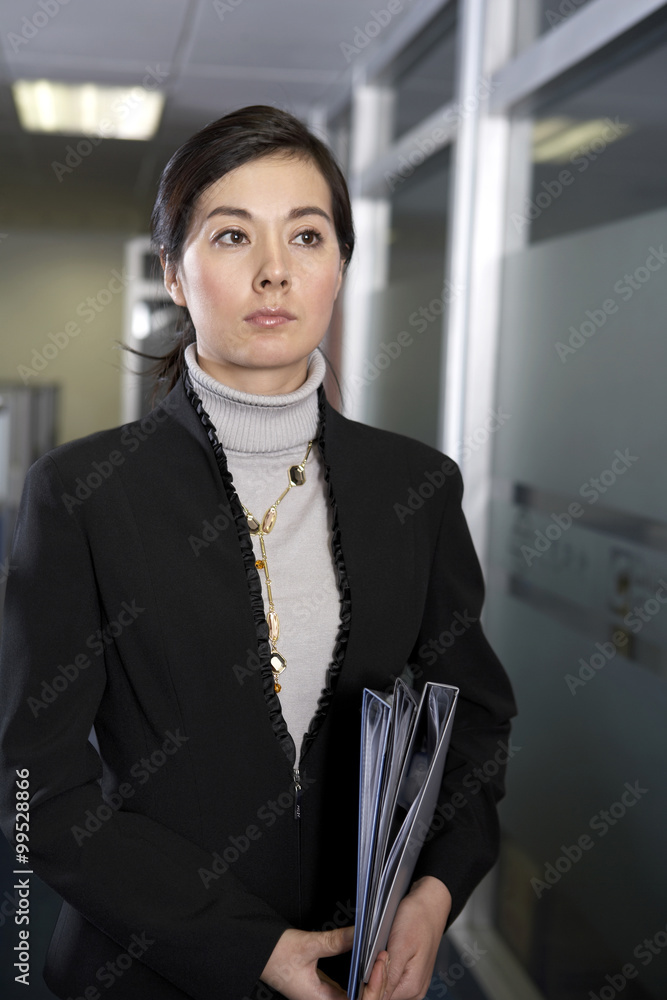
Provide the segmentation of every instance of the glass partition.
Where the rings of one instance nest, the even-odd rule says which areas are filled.
[[[395,140],[454,98],[456,71],[458,5],[455,0],[450,0],[439,13],[397,57],[380,81],[395,87],[395,98],[393,131]]]
[[[567,21],[587,4],[590,0],[518,0],[516,8],[517,32],[516,30],[517,52],[529,46],[535,39]]]
[[[440,398],[439,372],[443,347],[443,320],[450,294],[448,285],[444,283],[451,149],[447,147],[432,156],[401,183],[392,194],[389,239],[388,285],[372,293],[369,348],[364,370],[364,421],[417,438],[436,447]]]
[[[614,68],[597,75],[584,86],[566,90],[536,110],[530,128],[530,151],[524,150],[518,155],[529,155],[531,179],[529,189],[510,217],[513,229],[533,242],[649,212],[667,204],[667,106],[663,98],[667,90],[667,11],[652,21],[651,31],[614,57]],[[641,57],[629,58],[639,44]]]
[[[523,170],[514,173],[508,224],[514,248],[504,260],[496,400],[512,417],[495,441],[486,629],[502,661],[510,668],[520,710],[512,736],[515,746],[508,796],[500,808],[505,833],[496,915],[498,929],[547,1000],[621,996],[626,1000],[660,1000],[665,994],[667,868],[663,835],[667,789],[664,765],[667,706],[667,470],[664,453],[667,289],[667,113],[664,102],[667,48],[653,37],[629,59],[600,64],[589,80],[534,109],[532,121],[514,119],[515,161],[524,158]],[[538,207],[531,219],[523,208],[527,198]],[[547,122],[562,124],[548,136]]]

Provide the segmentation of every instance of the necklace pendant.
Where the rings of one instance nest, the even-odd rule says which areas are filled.
[[[266,534],[270,533],[275,523],[277,516],[277,510],[275,506],[271,506],[264,516],[261,527],[262,532]]]
[[[285,659],[278,651],[274,649],[271,654],[270,660],[271,668],[275,678],[286,669],[287,664]]]
[[[278,640],[280,631],[280,625],[278,616],[275,610],[269,610],[267,617],[269,628],[269,637],[272,643],[276,642]]]
[[[251,514],[247,514],[246,517],[249,530],[251,534],[257,534],[260,529],[260,525],[256,518]]]
[[[305,469],[298,465],[295,465],[290,467],[288,474],[289,483],[293,486],[303,485],[306,480]]]

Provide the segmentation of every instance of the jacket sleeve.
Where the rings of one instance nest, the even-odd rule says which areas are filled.
[[[72,664],[84,638],[99,629],[101,615],[89,545],[79,522],[66,512],[61,498],[64,488],[53,459],[46,455],[31,467],[24,488],[15,532],[4,610],[4,627],[0,654],[0,819],[5,837],[15,845],[16,771],[29,771],[29,867],[99,929],[126,948],[134,932],[152,941],[141,960],[196,1000],[249,995],[282,932],[291,924],[261,899],[248,892],[230,869],[211,886],[204,886],[198,869],[210,866],[210,854],[196,844],[142,814],[106,806],[101,790],[102,765],[98,754],[88,739],[105,686],[103,657],[83,671],[37,716],[28,702],[48,685],[57,692],[54,676],[66,677],[58,667]],[[90,810],[96,813],[101,805],[111,815],[92,836],[76,839],[74,828]]]
[[[485,637],[480,621],[485,589],[482,574],[462,507],[463,483],[459,467],[452,462],[452,473],[434,554],[422,623],[410,662],[418,687],[427,681],[439,681],[459,687],[459,695],[443,780],[434,818],[418,857],[413,880],[430,874],[443,880],[453,899],[447,926],[457,917],[472,891],[497,860],[499,849],[499,824],[496,804],[504,795],[504,775],[509,757],[514,751],[509,740],[510,719],[517,711],[509,678]]]

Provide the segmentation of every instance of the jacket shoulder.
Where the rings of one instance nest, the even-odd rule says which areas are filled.
[[[179,392],[173,391],[147,414],[135,420],[73,439],[49,450],[30,467],[32,475],[38,475],[43,472],[56,470],[65,481],[73,480],[84,471],[88,474],[126,463],[143,442],[149,439],[157,440],[161,436],[155,432],[173,422],[172,417],[177,417],[183,406]],[[142,447],[139,466],[143,466],[147,457],[147,451]]]
[[[423,473],[427,469],[443,468],[450,475],[460,475],[460,469],[456,461],[450,456],[436,448],[418,439],[393,431],[372,426],[345,416],[329,404],[327,418],[331,420],[332,425],[339,440],[346,442],[355,447],[373,449],[376,454],[383,458],[406,462],[412,470]]]
[[[99,466],[100,473],[109,466],[113,467],[124,459],[124,442],[132,432],[134,422],[99,431],[65,442],[46,452],[31,465],[29,472],[31,478],[50,473],[57,472],[64,482],[73,481],[77,476],[94,473]]]

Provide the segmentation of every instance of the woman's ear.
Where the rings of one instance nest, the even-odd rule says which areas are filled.
[[[163,270],[163,278],[165,287],[168,293],[176,305],[187,307],[187,305],[181,284],[178,268],[174,263],[169,260],[169,255],[164,252],[164,248],[160,248],[160,260]]]
[[[344,270],[345,260],[341,255],[339,270],[334,297],[334,301],[337,298],[342,282],[344,275]]]

